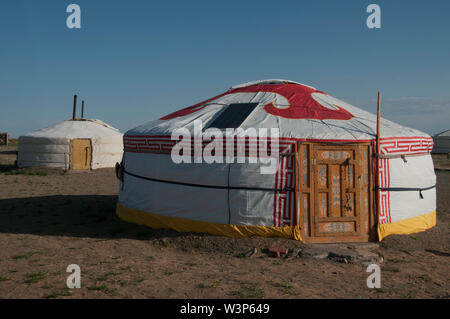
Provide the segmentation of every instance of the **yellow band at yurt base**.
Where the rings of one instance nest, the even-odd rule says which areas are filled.
[[[237,225],[213,223],[209,222],[197,221],[183,218],[159,215],[139,210],[132,209],[124,206],[120,203],[117,203],[116,213],[118,217],[125,221],[137,224],[144,225],[154,228],[163,228],[172,229],[181,232],[192,232],[207,233],[237,238],[256,236],[267,237],[279,237],[293,239],[302,241],[299,226],[272,227],[264,226]],[[436,225],[436,210],[430,213],[403,220],[388,224],[380,224],[377,226],[378,240],[381,241],[389,235],[396,234],[402,235],[415,233],[424,231],[433,227]]]
[[[415,233],[424,231],[433,227],[436,225],[436,211],[429,212],[430,213],[399,221],[388,224],[379,224],[377,228],[378,234],[378,240],[380,241],[387,236],[393,234],[397,234],[402,235]]]
[[[129,208],[117,202],[116,215],[123,220],[129,222],[148,226],[154,228],[166,228],[173,229],[179,232],[200,232],[238,238],[254,236],[269,237],[278,237],[294,239],[302,242],[299,226],[272,227],[223,224],[191,220],[183,218],[159,215]]]

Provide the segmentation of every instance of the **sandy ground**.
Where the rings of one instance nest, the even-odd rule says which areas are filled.
[[[274,238],[258,238],[236,239],[200,234],[182,234],[169,230],[155,230],[121,221],[115,215],[118,187],[113,169],[105,169],[89,172],[67,173],[51,170],[12,170],[8,165],[15,159],[14,148],[0,147],[0,298],[449,298],[450,282],[449,248],[450,184],[450,172],[438,171],[438,225],[427,232],[406,236],[392,236],[385,239],[379,249],[385,260],[381,265],[381,289],[370,289],[366,287],[367,271],[361,264],[344,264],[327,259],[299,258],[273,258],[261,252],[247,259],[241,255],[255,246],[259,251],[276,244],[289,248],[306,247],[299,242]],[[68,264],[78,264],[81,268],[81,289],[66,289],[67,269]]]

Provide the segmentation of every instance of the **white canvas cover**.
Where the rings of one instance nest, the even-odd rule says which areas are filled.
[[[126,173],[119,192],[119,208],[123,207],[141,212],[196,221],[228,225],[275,227],[293,226],[292,207],[281,203],[277,192],[264,192],[250,189],[256,187],[280,190],[286,186],[288,173],[281,160],[276,175],[263,175],[259,172],[262,164],[192,163],[175,164],[171,159],[170,152],[176,141],[171,139],[172,131],[185,127],[193,136],[195,119],[206,123],[213,121],[225,108],[234,103],[258,103],[256,107],[242,123],[239,128],[278,128],[280,132],[280,149],[292,150],[291,145],[295,141],[334,142],[375,142],[377,116],[328,95],[312,87],[286,80],[265,80],[233,86],[225,93],[127,131],[124,136],[124,166]],[[430,213],[435,211],[435,176],[430,154],[433,144],[432,138],[426,133],[400,125],[383,118],[381,122],[381,155],[417,155],[406,160],[398,157],[380,159],[380,186],[385,189],[404,188],[424,189],[419,195],[419,190],[403,191],[381,190],[379,225],[413,220],[412,218]],[[218,188],[187,186],[182,183],[209,186],[218,186]],[[406,227],[410,231],[422,229],[414,224]],[[172,227],[169,221],[166,226]],[[206,225],[204,231],[209,232]]]
[[[92,147],[92,159],[91,168],[94,169],[106,167],[112,167],[121,160],[123,152],[123,134],[116,129],[105,123],[100,120],[92,119],[79,119],[75,120],[66,120],[46,128],[35,131],[19,137],[18,162],[18,167],[38,167],[69,168],[70,154],[70,141],[73,139],[90,139]]]

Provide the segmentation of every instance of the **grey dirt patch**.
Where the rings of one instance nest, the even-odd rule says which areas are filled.
[[[305,245],[301,252],[298,255],[303,258],[326,259],[336,262],[345,263],[361,264],[365,266],[374,263],[382,263],[384,259],[382,255],[378,250],[380,245],[377,243],[347,244],[343,243],[341,244],[313,244]]]
[[[377,243],[354,243],[350,244],[346,243],[341,243],[337,244],[302,244],[289,249],[282,246],[259,249],[255,247],[245,252],[236,254],[235,256],[243,258],[258,257],[284,258],[296,258],[322,260],[348,264],[359,264],[365,266],[375,263],[380,264],[385,260],[380,250],[380,245]]]

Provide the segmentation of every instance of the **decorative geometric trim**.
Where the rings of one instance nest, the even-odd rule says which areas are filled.
[[[428,153],[432,151],[433,145],[433,139],[430,137],[393,137],[389,138],[385,138],[381,139],[380,144],[380,154],[395,154],[410,155],[415,154]]]

